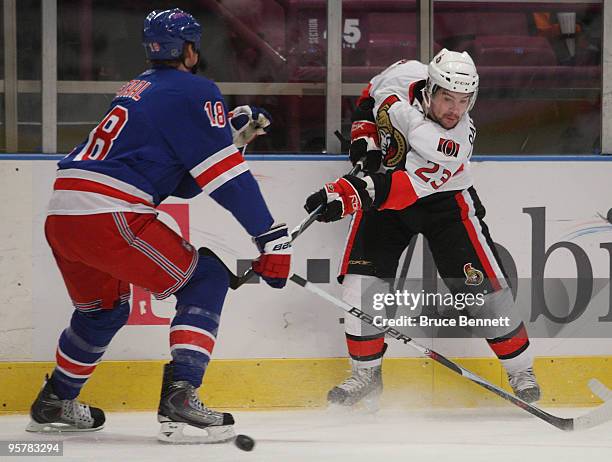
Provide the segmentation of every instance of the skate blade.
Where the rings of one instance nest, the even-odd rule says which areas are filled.
[[[344,414],[348,415],[353,414],[354,410],[353,406],[350,406],[335,402],[328,402],[324,412],[333,415],[340,415]]]
[[[69,424],[57,422],[58,423],[39,423],[31,419],[25,430],[29,432],[40,433],[58,433],[89,432],[98,431],[104,428],[104,425],[94,428],[79,428]]]
[[[194,427],[182,422],[162,422],[157,438],[161,442],[171,444],[205,444],[220,443],[233,440],[236,436],[232,425],[220,426],[212,426],[204,428]],[[185,435],[185,430],[191,432]]]
[[[344,414],[366,414],[364,415],[374,414],[378,412],[380,408],[380,396],[370,397],[372,396],[366,396],[356,403],[350,404],[346,404],[329,401],[327,406],[326,411],[333,414],[339,413]]]
[[[369,396],[365,398],[361,402],[361,408],[363,413],[369,414],[373,414],[377,413],[380,409],[380,394],[375,396]]]

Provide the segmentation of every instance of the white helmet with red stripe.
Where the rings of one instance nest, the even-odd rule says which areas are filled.
[[[468,111],[472,109],[475,103],[478,91],[479,81],[479,77],[474,62],[468,53],[464,51],[461,53],[443,49],[433,58],[428,67],[428,74],[427,85],[425,91],[426,102],[428,106],[433,95],[439,87],[450,91],[459,93],[472,94]]]

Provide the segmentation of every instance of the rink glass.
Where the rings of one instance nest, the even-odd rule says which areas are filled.
[[[471,52],[481,76],[480,93],[472,114],[478,130],[474,154],[597,154],[601,151],[602,69],[602,1],[545,2],[537,1],[463,1],[343,0],[342,5],[341,81],[334,84],[342,94],[340,117],[332,117],[326,107],[327,49],[327,2],[323,0],[226,0],[221,3],[214,1],[179,1],[172,5],[190,11],[203,25],[202,54],[208,64],[203,73],[218,83],[230,106],[250,101],[270,109],[276,121],[271,135],[252,144],[248,152],[277,153],[321,153],[329,144],[325,128],[341,128],[348,134],[355,99],[369,79],[399,58],[427,60],[442,47]],[[57,0],[57,152],[66,152],[87,135],[105,111],[117,87],[146,68],[141,42],[142,19],[151,9],[168,7],[164,1]],[[6,50],[0,62],[6,79],[15,66],[4,66],[7,59],[16,54],[17,110],[9,112],[10,120],[4,121],[5,100],[3,92],[0,118],[6,124],[0,132],[0,148],[7,150],[5,127],[18,119],[18,145],[14,152],[40,152],[42,148],[42,100],[40,90],[41,71],[42,27],[49,18],[42,17],[41,0],[20,0],[15,3],[16,14],[6,16],[6,7],[2,10],[4,31],[0,38],[5,43],[8,23],[15,25],[16,45]],[[560,29],[559,18],[575,15],[575,41],[571,49]],[[431,21],[431,50],[424,49],[421,32],[428,17]],[[544,16],[550,24],[541,24]]]

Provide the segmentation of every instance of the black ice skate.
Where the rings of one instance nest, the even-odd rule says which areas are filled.
[[[340,384],[331,389],[328,393],[327,399],[330,404],[352,407],[361,402],[368,411],[374,411],[378,410],[380,397],[383,389],[382,374],[382,369],[381,365],[367,368],[358,368],[353,361],[352,375]]]
[[[538,401],[540,398],[540,388],[537,382],[532,367],[524,370],[512,373],[508,372],[508,376],[509,382],[516,396],[524,401],[531,403]]]
[[[55,393],[51,382],[47,376],[43,387],[31,407],[31,421],[26,428],[26,431],[33,432],[77,432],[96,431],[104,428],[105,417],[104,412],[100,409],[79,402],[75,399],[69,400],[61,400]]]
[[[158,440],[167,443],[183,444],[194,443],[213,443],[226,441],[234,438],[235,434],[233,428],[234,420],[232,415],[228,413],[217,412],[207,408],[199,399],[196,388],[187,381],[172,381],[172,363],[164,365],[164,375],[158,412],[158,420],[161,424]],[[189,427],[195,427],[190,435],[183,432]]]

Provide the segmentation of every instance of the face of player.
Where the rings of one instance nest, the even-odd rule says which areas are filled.
[[[453,92],[442,88],[435,92],[431,99],[430,108],[431,117],[446,129],[450,129],[454,128],[465,113],[469,106],[472,94]]]

